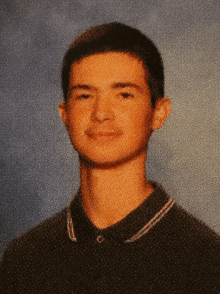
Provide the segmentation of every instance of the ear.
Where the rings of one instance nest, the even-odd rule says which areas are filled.
[[[59,104],[58,109],[59,114],[64,124],[66,125],[67,119],[66,104],[63,102]]]
[[[165,122],[167,117],[168,117],[172,108],[172,105],[170,99],[166,97],[162,97],[164,98],[159,98],[156,103],[154,110],[153,120],[152,125],[152,129],[153,131],[160,128]]]

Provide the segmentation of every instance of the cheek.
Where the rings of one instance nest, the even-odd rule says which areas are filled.
[[[123,116],[122,117],[124,120],[124,124],[129,128],[134,129],[132,130],[138,132],[140,131],[142,132],[151,128],[152,122],[152,112],[147,109],[141,108],[143,109],[136,109],[134,108],[133,110],[126,113],[126,111],[125,111]]]
[[[67,126],[68,130],[75,134],[80,133],[84,131],[87,123],[86,123],[88,119],[87,118],[86,112],[83,110],[81,110],[73,108],[69,111],[68,115],[67,124]]]

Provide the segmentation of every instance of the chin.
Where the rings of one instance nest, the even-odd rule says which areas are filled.
[[[144,150],[138,150],[137,152],[133,153],[130,154],[124,157],[121,157],[123,156],[116,158],[116,157],[109,159],[111,158],[106,159],[102,158],[90,158],[86,156],[79,154],[79,158],[81,162],[89,168],[106,169],[116,168],[117,167],[125,164],[133,160],[139,156],[144,151],[146,151],[146,148],[142,149]]]
[[[114,168],[123,164],[123,160],[119,161],[98,161],[93,160],[83,157],[80,156],[80,160],[83,164],[89,168],[104,169],[109,169]]]

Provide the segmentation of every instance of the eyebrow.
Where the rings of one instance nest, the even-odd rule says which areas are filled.
[[[71,87],[70,88],[68,92],[69,93],[78,89],[90,90],[93,89],[91,90],[96,90],[97,92],[97,88],[93,86],[85,84],[78,84],[76,85],[75,85]]]
[[[113,89],[122,88],[130,87],[135,88],[141,91],[142,91],[142,87],[134,83],[128,82],[120,82],[116,83],[113,83],[112,87]]]
[[[114,89],[130,87],[134,88],[140,91],[141,92],[143,92],[143,88],[140,86],[134,83],[128,82],[116,82],[111,85],[111,88]],[[69,93],[78,89],[88,90],[92,90],[97,92],[98,90],[95,86],[84,84],[78,84],[71,87],[70,88],[68,92]]]

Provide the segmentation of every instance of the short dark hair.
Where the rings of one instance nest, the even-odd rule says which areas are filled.
[[[151,99],[153,107],[154,107],[158,98],[164,97],[164,70],[161,56],[155,44],[147,37],[138,30],[126,25],[114,21],[113,23],[105,24],[88,29],[87,31],[77,37],[74,42],[70,45],[68,50],[65,55],[63,60],[62,75],[62,87],[64,96],[64,100],[66,103],[68,99],[69,81],[71,69],[71,65],[75,62],[80,60],[84,57],[99,53],[110,52],[126,52],[136,56],[136,57],[142,61],[147,74],[147,80],[151,93]]]

